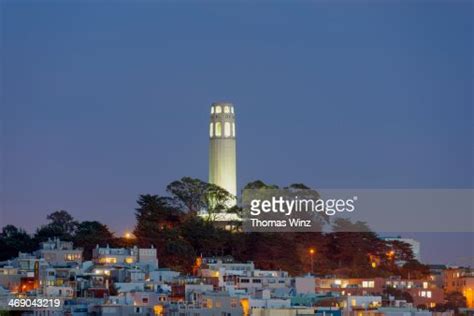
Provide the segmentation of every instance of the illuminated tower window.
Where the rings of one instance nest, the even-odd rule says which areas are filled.
[[[221,122],[216,122],[215,129],[215,136],[220,137],[222,133],[221,128]],[[220,107],[217,107],[217,109],[220,109]]]
[[[235,123],[232,123],[232,136],[235,137],[236,136],[235,133]]]
[[[222,110],[221,106],[216,106],[215,109],[215,113],[218,114],[222,112]]]
[[[230,111],[229,106],[225,106],[224,109],[224,113],[229,113]]]
[[[231,129],[230,124],[229,122],[225,122],[224,125],[224,136],[226,137],[230,137],[231,135]]]
[[[210,137],[213,137],[213,124],[211,121],[209,131]]]
[[[232,105],[231,108],[231,113],[234,113],[234,109]]]
[[[211,114],[215,113],[214,112],[214,107],[211,107]]]

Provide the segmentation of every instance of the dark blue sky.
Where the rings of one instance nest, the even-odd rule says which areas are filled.
[[[1,1],[2,17],[2,146],[2,222],[17,224],[29,230],[44,222],[46,213],[59,209],[68,209],[79,220],[95,219],[106,223],[118,233],[133,228],[135,200],[139,193],[163,193],[168,183],[185,175],[207,180],[208,120],[210,102],[225,100],[235,103],[237,122],[239,187],[255,178],[281,185],[300,181],[315,188],[473,188],[473,49],[473,3],[468,1],[442,2],[380,2],[369,5],[358,2],[261,2],[239,1],[225,3],[184,1],[179,3],[143,1],[8,1]],[[449,244],[456,252],[448,257],[462,257],[472,246],[463,235]],[[428,260],[454,261],[434,249],[425,255]],[[449,240],[441,234],[425,240]]]

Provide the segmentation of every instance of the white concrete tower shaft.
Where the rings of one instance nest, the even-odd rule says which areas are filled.
[[[234,106],[230,103],[220,102],[211,104],[209,132],[210,139],[209,152],[209,183],[217,185],[225,189],[235,197],[237,193],[236,166],[236,136],[235,115]]]

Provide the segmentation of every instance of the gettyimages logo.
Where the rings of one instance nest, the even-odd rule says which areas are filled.
[[[301,189],[279,189],[263,188],[244,190],[242,196],[243,213],[242,220],[242,229],[247,232],[365,232],[370,231],[379,232],[474,232],[473,213],[474,189],[318,189],[318,191]]]
[[[244,214],[243,223],[244,230],[249,232],[252,231],[269,232],[321,231],[325,223],[329,222],[329,218],[344,214],[353,214],[356,210],[358,197],[354,195],[346,196],[327,196],[323,197],[317,192],[313,190],[267,189],[259,189],[255,190],[244,190],[243,197]]]
[[[250,214],[253,216],[258,216],[262,213],[282,213],[287,216],[290,216],[295,213],[308,212],[312,212],[323,213],[328,216],[332,216],[338,213],[349,212],[353,212],[355,209],[355,202],[359,198],[356,196],[350,199],[328,199],[326,200],[319,198],[317,200],[305,198],[300,198],[297,196],[290,198],[281,196],[277,197],[274,196],[269,200],[252,199],[250,203]]]

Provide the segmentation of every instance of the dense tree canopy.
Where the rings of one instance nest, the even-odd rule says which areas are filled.
[[[8,225],[3,228],[0,234],[0,261],[9,259],[17,256],[19,252],[28,252],[34,250],[34,246],[31,238],[25,231],[12,225]]]
[[[95,245],[113,244],[114,240],[114,236],[107,226],[99,222],[95,221],[85,221],[78,224],[73,239],[75,247],[81,247],[85,250],[83,255],[85,260],[90,260],[92,257],[92,249],[97,246]]]
[[[67,211],[63,210],[59,210],[52,213],[47,216],[48,224],[40,227],[36,232],[34,238],[37,244],[40,242],[48,240],[48,239],[57,237],[63,240],[71,241],[77,227],[78,223]]]
[[[294,274],[306,273],[310,271],[310,256],[309,249],[313,249],[315,273],[322,274],[335,274],[353,277],[399,275],[412,278],[425,277],[428,271],[427,267],[415,260],[410,245],[396,241],[384,241],[371,231],[366,223],[337,219],[332,222],[333,232],[329,233],[316,232],[308,233],[244,233],[238,230],[230,231],[221,228],[212,221],[212,217],[203,218],[197,214],[202,208],[211,212],[225,212],[241,214],[242,210],[239,206],[228,208],[228,201],[233,197],[223,189],[198,179],[183,178],[168,185],[167,190],[170,196],[143,194],[138,197],[137,206],[135,210],[136,224],[133,234],[135,238],[129,239],[116,237],[105,224],[95,221],[78,222],[66,211],[62,210],[51,213],[47,218],[48,223],[37,230],[33,238],[26,232],[11,225],[5,226],[0,234],[0,260],[5,260],[17,256],[19,251],[30,252],[37,249],[39,242],[55,237],[73,241],[76,246],[84,248],[84,258],[90,259],[92,250],[97,244],[126,247],[135,244],[144,247],[156,246],[161,266],[169,267],[184,272],[190,272],[196,256],[212,256],[231,255],[241,261],[252,260],[261,269],[282,269]],[[257,180],[246,185],[245,189],[276,189],[280,187]],[[303,184],[293,184],[283,188],[295,191],[311,189]]]

